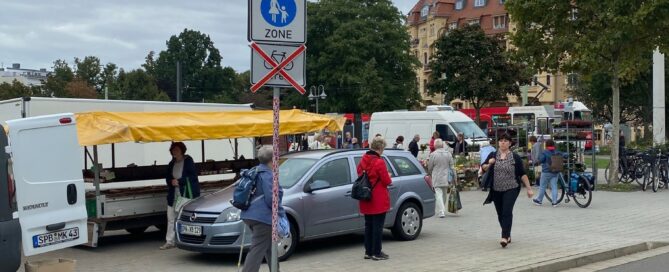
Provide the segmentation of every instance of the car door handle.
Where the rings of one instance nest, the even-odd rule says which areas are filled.
[[[58,223],[49,225],[46,226],[46,230],[49,231],[54,231],[62,229],[66,226],[66,223],[64,222],[60,222],[62,223]]]

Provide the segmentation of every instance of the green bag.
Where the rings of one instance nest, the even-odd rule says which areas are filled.
[[[180,212],[183,207],[187,203],[193,199],[191,186],[188,178],[186,178],[186,187],[185,192],[177,194],[176,193],[174,204],[174,208],[176,212]]]
[[[448,207],[447,209],[449,213],[453,213],[453,214],[457,213],[458,209],[458,195],[457,188],[453,184],[450,189],[448,203]]]

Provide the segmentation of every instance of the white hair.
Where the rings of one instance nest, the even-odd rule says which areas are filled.
[[[444,146],[443,140],[441,139],[437,139],[434,141],[434,145],[435,149],[439,148],[443,148]]]
[[[273,147],[268,145],[263,145],[265,146],[260,147],[257,153],[257,159],[259,160],[260,164],[267,164],[271,162],[272,162],[273,154]]]

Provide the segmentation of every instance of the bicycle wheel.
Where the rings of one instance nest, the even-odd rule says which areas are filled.
[[[653,192],[657,192],[659,188],[659,184],[660,182],[659,180],[658,169],[657,167],[653,167],[651,172],[652,174],[652,188]]]
[[[552,193],[552,189],[550,188],[550,184],[548,184],[544,195],[546,199],[547,199],[553,204],[561,203],[564,197],[566,189],[566,184],[563,179],[561,173],[558,177],[557,188],[557,194],[558,198],[557,201],[553,201],[552,196],[551,198]]]
[[[643,181],[641,185],[642,189],[642,191],[646,191],[646,190],[652,181],[651,174],[651,168],[649,165],[645,165],[643,168]]]
[[[587,208],[590,204],[592,200],[592,186],[589,180],[583,176],[579,175],[577,189],[574,193],[573,198],[577,205],[582,208]]]
[[[627,175],[624,175],[625,172],[621,164],[619,162],[618,169],[619,169],[617,174],[618,178],[619,181],[625,183],[630,183],[631,181],[632,180],[628,178]],[[605,173],[604,173],[607,183],[611,183],[611,181],[609,175],[609,171],[611,167],[611,163],[610,161],[605,170]]]

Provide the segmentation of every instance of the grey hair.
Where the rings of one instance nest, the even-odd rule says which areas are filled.
[[[265,146],[260,147],[257,152],[257,160],[258,158],[260,164],[267,164],[271,162],[272,162],[273,154],[273,147],[268,145],[263,145]]]
[[[385,139],[381,136],[377,136],[375,137],[374,137],[370,145],[370,149],[375,150],[382,150],[385,148],[386,144],[386,143]]]
[[[444,146],[443,140],[441,139],[437,139],[434,141],[434,145],[435,149],[438,148],[443,148]]]

